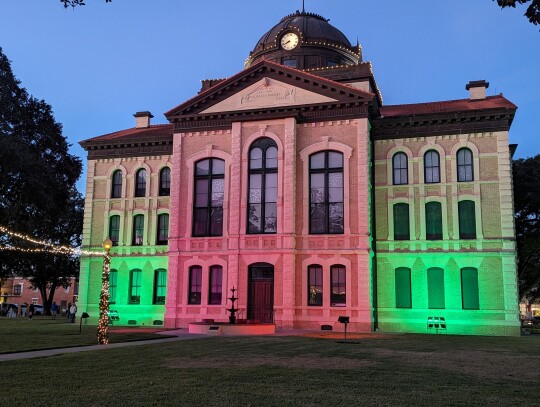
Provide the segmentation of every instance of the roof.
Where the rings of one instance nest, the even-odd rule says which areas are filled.
[[[382,118],[387,117],[393,117],[415,115],[422,115],[446,113],[496,109],[507,109],[516,110],[518,107],[501,95],[491,96],[484,99],[464,99],[444,101],[413,104],[392,105],[380,106],[380,114]]]
[[[90,143],[94,143],[115,141],[119,141],[122,139],[128,139],[131,141],[138,141],[142,139],[150,139],[166,137],[171,137],[173,133],[173,126],[170,124],[156,124],[158,125],[153,125],[143,128],[131,128],[99,136],[85,140],[80,143],[83,147]]]

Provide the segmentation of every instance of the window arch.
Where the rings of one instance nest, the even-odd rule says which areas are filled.
[[[144,231],[144,215],[140,214],[139,215],[135,215],[133,218],[133,228],[132,241],[132,245],[143,245]]]
[[[135,183],[135,197],[144,197],[146,194],[146,171],[143,167],[136,172]]]
[[[321,265],[309,265],[308,268],[308,279],[307,277],[308,285],[308,291],[307,295],[308,299],[308,306],[323,306],[323,269]]]
[[[218,265],[214,265],[210,267],[209,286],[209,291],[208,304],[213,305],[220,305],[222,302],[222,282],[223,268]]]
[[[157,218],[157,228],[156,241],[156,245],[168,245],[169,225],[169,214],[159,214]]]
[[[112,215],[109,219],[109,237],[111,240],[113,244],[113,246],[117,246],[119,241],[120,229],[120,216],[118,215]]]
[[[115,170],[112,176],[111,198],[120,198],[122,195],[122,171],[120,170]]]
[[[157,269],[154,273],[154,285],[153,300],[153,304],[165,304],[166,297],[166,293],[167,271],[164,269]]]
[[[408,159],[406,154],[402,152],[399,152],[394,155],[392,159],[393,177],[393,185],[403,185],[408,184]]]
[[[461,268],[462,301],[462,308],[464,309],[479,310],[479,296],[478,273],[478,269],[470,267]]]
[[[435,150],[428,150],[424,155],[424,175],[425,183],[440,183],[440,158],[439,153]]]
[[[473,155],[470,149],[465,147],[458,150],[457,155],[457,173],[459,182],[472,181],[474,180],[473,161]]]
[[[309,173],[310,177],[309,181],[310,221],[309,225],[311,234],[340,234],[344,233],[344,181],[343,154],[336,151],[323,151],[311,155],[309,159]]]
[[[142,271],[142,270],[138,269],[134,269],[130,271],[129,302],[131,304],[140,304],[141,298]]]
[[[395,269],[395,281],[396,303],[396,308],[412,308],[411,281],[411,269],[404,267],[400,267]]]
[[[159,196],[170,196],[170,192],[171,172],[169,167],[164,167],[160,170],[159,179]]]
[[[436,267],[432,267],[427,269],[428,297],[428,308],[433,309],[445,309],[445,301],[444,278],[444,269]]]
[[[249,176],[248,199],[248,213],[247,234],[272,233],[277,233],[277,206],[278,184],[278,151],[276,143],[270,138],[265,137],[257,140],[252,144],[249,153],[249,164],[248,168]]]
[[[225,183],[224,181],[225,165],[225,161],[217,158],[207,158],[199,161],[195,163],[195,171],[194,178],[195,190],[193,218],[193,228],[192,233],[194,237],[205,236],[221,236],[223,229],[223,207]]]

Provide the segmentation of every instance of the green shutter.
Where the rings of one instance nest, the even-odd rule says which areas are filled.
[[[409,205],[404,203],[398,203],[393,206],[394,224],[394,240],[410,240],[409,213]]]
[[[111,270],[109,276],[109,302],[111,303],[115,303],[116,301],[117,278],[117,271],[115,270]]]
[[[404,268],[403,267],[395,269],[396,300],[396,308],[412,308],[411,297],[411,270],[408,268]]]
[[[479,298],[478,277],[478,273],[477,269],[473,268],[464,268],[461,270],[462,286],[462,297],[463,309],[479,309]]]
[[[430,202],[425,204],[426,226],[426,240],[438,240],[442,239],[442,214],[441,203],[437,202]]]
[[[444,309],[445,307],[444,277],[444,270],[440,268],[430,268],[427,270],[428,290],[428,307],[431,309]]]
[[[460,239],[476,239],[476,230],[475,207],[475,202],[468,200],[458,202],[459,220],[459,231]]]

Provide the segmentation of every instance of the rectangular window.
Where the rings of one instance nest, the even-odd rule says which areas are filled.
[[[133,234],[132,245],[143,245],[144,227],[144,215],[135,215],[133,219]]]
[[[346,271],[345,267],[340,265],[336,265],[331,267],[331,306],[346,306]]]
[[[117,271],[115,270],[111,270],[109,276],[109,303],[111,304],[115,304],[116,302],[117,288]]]
[[[16,296],[20,296],[22,292],[22,286],[19,284],[17,284],[13,286],[13,294]]]
[[[169,225],[169,215],[167,214],[162,214],[158,215],[158,226],[156,242],[157,245],[167,245],[168,243]]]
[[[412,308],[411,291],[411,269],[402,267],[395,269],[395,279],[396,301],[396,308]]]
[[[308,267],[308,306],[323,306],[323,271],[321,266],[317,265],[313,265]]]
[[[410,240],[409,211],[409,205],[404,203],[398,203],[393,206],[394,226],[394,240]]]
[[[194,266],[190,268],[189,277],[189,293],[188,304],[201,304],[202,275],[202,268],[198,266]]]
[[[478,272],[476,268],[471,268],[469,267],[461,269],[462,295],[462,303],[463,309],[478,310],[479,308],[479,295],[478,276]]]
[[[166,294],[166,288],[167,274],[166,270],[161,269],[155,271],[154,286],[154,304],[165,304]]]
[[[283,59],[282,64],[286,66],[296,68],[297,64],[297,63],[296,59]]]
[[[118,215],[114,215],[110,217],[109,232],[109,237],[111,240],[113,244],[113,246],[117,246],[119,241],[120,227],[120,216]]]
[[[442,240],[442,210],[440,202],[428,202],[425,206],[426,230],[426,240]]]
[[[129,299],[129,303],[134,304],[140,304],[141,286],[142,274],[141,270],[136,269],[131,271],[130,282]]]
[[[475,205],[474,201],[467,200],[458,202],[459,226],[459,239],[476,239],[476,228],[475,209]]]
[[[210,305],[220,305],[222,302],[222,266],[211,266],[210,269],[210,279],[209,302]]]
[[[445,309],[445,301],[444,278],[444,270],[440,268],[430,268],[427,270],[428,294],[428,307],[431,309]]]

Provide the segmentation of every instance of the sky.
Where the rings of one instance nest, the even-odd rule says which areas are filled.
[[[163,113],[197,94],[203,79],[230,77],[243,69],[243,63],[261,36],[285,16],[302,8],[302,0],[217,0],[195,1],[173,0],[113,0],[112,4],[101,0],[87,0],[87,6],[64,9],[59,0],[0,0],[0,46],[11,61],[13,72],[30,94],[49,103],[71,146],[69,151],[86,161],[86,152],[77,144],[82,140],[135,126],[134,112],[148,110],[154,114],[153,124],[166,123]],[[484,79],[490,83],[488,95],[502,94],[519,107],[510,132],[510,142],[518,144],[517,159],[540,154],[540,132],[537,126],[540,110],[540,26],[532,26],[524,16],[525,7],[501,10],[492,0],[384,0],[306,0],[306,10],[324,16],[353,42],[362,44],[364,61],[370,61],[385,105],[426,102],[468,98],[465,86],[469,81]],[[77,184],[79,191],[85,194],[85,172]]]

